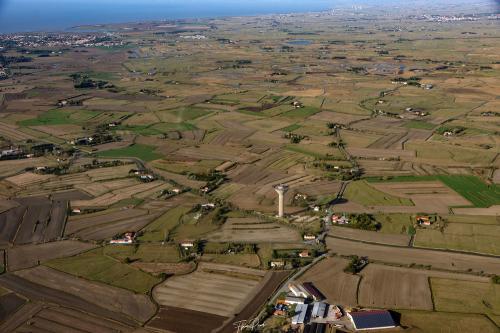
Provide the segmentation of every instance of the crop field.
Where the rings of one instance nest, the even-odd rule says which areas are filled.
[[[177,307],[196,311],[205,312],[224,317],[229,317],[237,313],[238,309],[259,285],[259,281],[263,278],[265,272],[261,271],[246,269],[232,268],[228,271],[226,266],[221,266],[214,264],[200,264],[196,272],[186,276],[174,277],[169,279],[155,288],[153,292],[153,296],[160,305]]]
[[[473,224],[455,223],[449,223],[443,231],[431,229],[423,229],[418,231],[415,241],[415,246],[434,248],[449,249],[483,253],[487,254],[500,255],[500,226],[496,225]]]
[[[166,306],[161,306],[159,311],[155,317],[151,321],[148,326],[154,329],[166,330],[170,332],[195,333],[201,332],[205,330],[211,331],[221,326],[227,318],[223,316],[216,315],[200,311],[196,311],[178,307]],[[192,319],[196,317],[196,321]]]
[[[219,231],[215,231],[207,236],[210,241],[225,242],[291,242],[300,240],[300,235],[295,230],[280,224],[260,220],[256,218],[229,218]]]
[[[498,326],[500,323],[500,299],[498,296],[500,292],[500,285],[489,282],[470,282],[446,279],[434,278],[430,279],[433,297],[436,310],[443,311],[465,313],[486,313]]]
[[[0,240],[4,243],[26,244],[33,243],[40,243],[52,241],[61,238],[66,221],[67,201],[57,201],[41,200],[41,201],[26,205],[23,204],[0,214],[0,221],[3,221],[0,231]]]
[[[103,318],[96,315],[92,315],[69,308],[53,306],[43,308],[22,324],[13,329],[12,332],[42,331],[46,332],[69,331],[77,330],[79,332],[118,332],[130,333],[134,331],[134,327]]]
[[[104,254],[101,248],[72,257],[51,260],[46,263],[47,266],[63,272],[77,276],[83,277],[89,280],[102,282],[108,284],[118,287],[130,290],[137,293],[148,293],[154,285],[160,282],[160,279],[134,268],[129,265],[114,260]]]
[[[490,320],[486,316],[478,314],[459,313],[451,312],[415,311],[401,310],[401,324],[408,328],[407,331],[411,333],[432,333],[453,332],[457,332],[461,330],[465,327],[474,327],[478,332],[491,333],[498,332],[498,327]]]
[[[475,176],[459,175],[438,175],[436,176],[424,176],[416,177],[412,176],[406,177],[405,176],[393,177],[386,181],[391,183],[402,182],[424,182],[439,181],[457,193],[470,202],[476,207],[480,208],[484,208],[500,204],[500,190],[496,184],[488,185]],[[381,182],[383,181],[372,177],[369,182]],[[467,206],[467,204],[456,204],[456,206]],[[422,186],[417,184],[416,186]]]
[[[65,240],[61,241],[41,244],[33,244],[13,247],[8,249],[7,254],[7,262],[9,271],[13,271],[28,268],[50,260],[63,257],[76,255],[94,248],[96,245],[70,240]]]
[[[141,159],[145,161],[150,161],[155,160],[161,158],[161,154],[155,153],[155,148],[147,145],[134,144],[126,148],[116,149],[104,151],[99,153],[99,157],[117,158],[122,157],[133,157]]]
[[[305,274],[300,277],[298,281],[305,282],[312,282],[328,300],[332,304],[345,304],[351,306],[355,306],[358,304],[357,295],[357,291],[360,278],[359,276],[344,273],[343,270],[348,264],[348,260],[334,257],[330,257],[321,261],[308,270]]]
[[[386,192],[383,192],[371,186],[367,182],[363,181],[358,181],[349,184],[344,194],[345,198],[367,206],[379,206],[383,205],[396,206],[414,206],[413,202],[409,199],[392,195]]]
[[[346,227],[336,227],[334,226],[330,228],[329,235],[336,237],[376,243],[394,245],[405,246],[409,244],[410,240],[410,236],[403,234],[394,234],[371,231],[362,230]]]
[[[132,292],[98,283],[90,282],[80,278],[72,277],[64,273],[42,266],[26,270],[16,272],[16,276],[41,285],[48,288],[66,292],[73,295],[78,296],[82,299],[96,304],[111,311],[124,313],[142,323],[153,315],[155,307],[147,296],[133,293]],[[104,298],[93,298],[94,294]]]
[[[457,253],[450,253],[430,250],[401,247],[396,248],[389,246],[369,244],[353,241],[327,237],[326,242],[328,247],[331,251],[340,255],[349,255],[368,256],[370,260],[405,265],[417,264],[418,265],[430,266],[434,268],[462,272],[470,271],[473,272],[484,272],[492,274],[500,274],[500,269],[497,258]]]
[[[0,172],[0,264],[5,267],[0,282],[0,332],[105,332],[234,333],[236,321],[252,319],[291,273],[325,253],[325,257],[299,275],[299,282],[313,282],[331,304],[400,311],[403,329],[412,332],[499,331],[498,287],[491,282],[493,275],[500,275],[500,174],[499,135],[500,56],[494,8],[485,2],[426,6],[420,1],[391,6],[384,3],[356,8],[338,3],[333,11],[287,15],[249,16],[109,24],[83,27],[85,34],[0,34]],[[330,225],[325,218],[331,214],[373,214],[378,231]],[[352,255],[368,256],[369,264],[356,274],[347,273]],[[286,183],[284,218],[277,217],[278,197],[274,187]],[[135,231],[132,246],[109,243]],[[417,225],[416,217],[427,214],[437,217],[432,225]],[[268,270],[274,260],[283,260],[284,268]],[[93,137],[95,145],[80,145],[80,139]],[[312,233],[318,241],[303,239]],[[307,249],[311,257],[298,256]]]

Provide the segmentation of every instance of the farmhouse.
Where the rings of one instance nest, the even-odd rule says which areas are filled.
[[[270,267],[273,268],[281,268],[285,266],[285,262],[281,260],[276,260],[278,261],[271,261],[270,263]]]
[[[135,232],[128,232],[124,234],[122,238],[114,239],[110,241],[110,244],[132,244],[135,238]]]
[[[310,252],[307,250],[305,250],[301,252],[299,254],[300,259],[301,258],[306,258],[310,257]]]
[[[305,241],[316,240],[316,236],[315,235],[307,234],[303,236],[303,238]]]
[[[419,225],[430,226],[432,224],[431,220],[429,216],[416,216],[416,220]]]
[[[371,330],[384,329],[395,328],[397,325],[392,316],[390,312],[386,310],[372,310],[368,311],[363,311],[353,312],[347,313],[348,318],[350,319],[354,326],[357,331],[362,330]]]
[[[181,247],[185,249],[193,248],[194,246],[194,242],[192,241],[182,241],[180,244]]]

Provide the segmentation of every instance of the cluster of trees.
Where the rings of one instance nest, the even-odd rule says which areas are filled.
[[[292,132],[288,132],[283,135],[284,138],[289,139],[292,144],[297,144],[301,142],[302,140],[306,138],[307,137],[299,134],[296,134]]]
[[[70,75],[74,82],[74,87],[78,89],[97,89],[112,88],[115,86],[104,80],[95,80],[91,79],[88,75],[79,73],[77,73]]]
[[[21,56],[5,56],[2,54],[0,54],[0,66],[5,67],[6,67],[11,64],[16,63],[25,63],[33,61],[31,57]]]
[[[365,230],[376,231],[380,230],[381,226],[381,224],[375,220],[374,216],[370,214],[364,213],[360,214],[355,214],[349,215],[349,219],[350,221],[349,226],[355,228]]]
[[[352,256],[350,261],[346,267],[344,268],[344,272],[352,274],[355,274],[360,272],[368,262],[369,261],[365,258],[361,258],[357,256]]]

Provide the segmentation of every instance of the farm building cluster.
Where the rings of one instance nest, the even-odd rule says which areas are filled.
[[[378,330],[394,328],[398,326],[395,316],[389,310],[358,310],[358,309],[335,304],[329,304],[326,300],[326,298],[312,282],[295,282],[288,284],[288,292],[275,302],[273,315],[281,317],[291,317],[290,323],[293,328],[297,329],[301,332],[320,333],[324,333],[331,327],[345,329],[351,331]]]

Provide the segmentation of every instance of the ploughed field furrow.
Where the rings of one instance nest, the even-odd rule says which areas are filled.
[[[57,239],[62,236],[62,231],[63,231],[66,218],[66,214],[68,205],[67,201],[54,201],[52,207],[50,214],[50,218],[46,227],[44,235],[44,242],[48,242]]]
[[[14,242],[16,245],[21,244],[26,244],[36,242],[43,242],[43,235],[47,222],[49,218],[51,206],[50,204],[45,204],[43,205],[30,205],[27,210],[22,223],[18,231]]]
[[[94,333],[93,332],[105,333],[124,332],[131,331],[131,327],[85,314],[71,309],[59,308],[50,308],[42,310],[36,317],[41,318],[84,332]]]
[[[0,214],[0,245],[8,244],[13,242],[17,231],[20,224],[26,211],[26,206],[19,206],[21,207],[16,207],[9,210]]]
[[[37,284],[9,273],[1,276],[0,279],[0,286],[5,287],[33,301],[38,301],[58,304],[62,306],[79,309],[86,312],[99,316],[103,316],[129,325],[133,325],[136,323],[131,319],[123,314],[111,311],[89,302],[79,297],[54,289]]]

